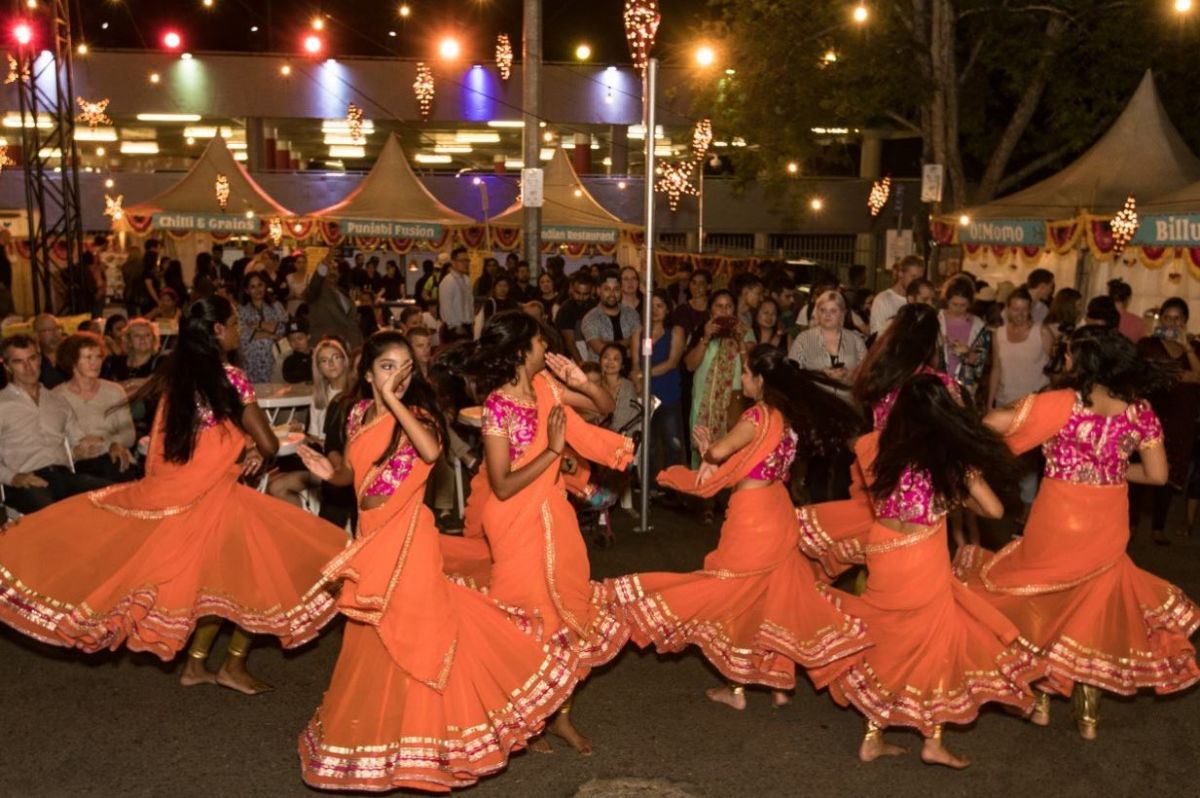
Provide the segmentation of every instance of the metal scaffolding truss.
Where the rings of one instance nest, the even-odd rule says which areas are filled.
[[[74,92],[70,11],[67,0],[48,0],[28,19],[34,32],[31,41],[10,53],[16,64],[10,63],[17,88],[21,121],[21,154],[28,216],[35,311],[54,310],[55,282],[61,281],[64,308],[75,312],[91,306],[90,298],[84,296],[84,282],[80,260],[84,249],[78,173],[79,158],[75,142]],[[55,269],[55,256],[64,266]]]

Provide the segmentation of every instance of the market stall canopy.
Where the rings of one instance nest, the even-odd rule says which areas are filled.
[[[359,236],[437,240],[442,237],[444,228],[479,225],[475,220],[444,205],[430,192],[413,172],[396,135],[392,134],[388,138],[374,166],[353,191],[340,202],[312,214],[317,219],[338,222],[343,236]]]
[[[621,233],[641,230],[639,226],[628,224],[602,206],[583,185],[564,150],[558,149],[544,167],[542,216],[542,237],[545,242],[615,244]],[[519,199],[513,206],[491,220],[491,225],[498,227],[522,228],[525,208]]]
[[[214,233],[258,233],[265,219],[291,217],[292,212],[280,205],[263,190],[235,158],[222,137],[218,136],[212,139],[191,169],[171,188],[150,200],[124,209],[124,215],[133,223],[134,219],[149,219],[151,227],[159,229],[190,230]],[[218,198],[227,190],[224,207]],[[224,189],[217,189],[220,181]]]
[[[1014,245],[1043,243],[1045,222],[1070,218],[1082,212],[1104,215],[1112,214],[1121,208],[1127,196],[1133,194],[1142,205],[1200,180],[1200,161],[1184,141],[1170,119],[1161,101],[1151,72],[1147,71],[1125,109],[1101,139],[1075,161],[1058,173],[1028,188],[984,205],[961,212],[972,221],[959,234],[960,240],[981,243]],[[1026,236],[1016,236],[1022,226]]]

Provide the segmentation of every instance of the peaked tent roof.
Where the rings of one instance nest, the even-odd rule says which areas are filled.
[[[390,134],[378,158],[368,174],[343,200],[327,208],[315,212],[311,215],[320,218],[432,223],[443,225],[476,225],[475,220],[448,207],[433,196],[412,170],[395,134]]]
[[[1163,106],[1149,69],[1125,108],[1109,130],[1086,152],[1060,172],[1026,189],[965,212],[974,219],[1060,219],[1069,217],[1082,210],[1098,213],[1116,213],[1129,193],[1135,195],[1141,205],[1200,180],[1200,161],[1183,140]]]
[[[542,222],[546,226],[554,226],[588,228],[614,228],[624,230],[641,229],[625,222],[602,206],[588,191],[576,173],[565,151],[561,148],[556,150],[553,156],[544,168]],[[522,226],[524,205],[519,199],[515,204],[491,220],[491,224],[498,226]]]
[[[259,217],[287,217],[295,215],[268,195],[233,156],[224,139],[218,135],[212,139],[191,169],[173,186],[154,198],[125,209],[126,214],[145,216],[158,212],[181,213],[205,213],[239,215],[251,210]],[[224,173],[228,181],[230,191],[225,211],[218,205],[215,189],[217,176]]]

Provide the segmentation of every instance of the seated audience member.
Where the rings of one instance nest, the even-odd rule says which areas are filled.
[[[136,477],[134,449],[137,442],[135,426],[125,392],[119,384],[99,378],[104,357],[103,339],[95,333],[78,332],[65,338],[59,349],[58,360],[61,367],[70,371],[71,379],[52,390],[70,405],[82,437],[75,446],[76,473],[89,474],[113,481],[124,481]]]
[[[128,323],[127,317],[119,313],[111,316],[105,321],[104,329],[105,347],[106,351],[109,356],[125,354],[124,332]]]
[[[631,344],[633,331],[640,325],[637,311],[622,302],[620,274],[615,270],[610,270],[604,274],[599,287],[600,303],[585,314],[581,323],[581,331],[587,346],[587,361],[597,361],[608,343],[615,343],[628,349]]]
[[[156,307],[147,314],[146,318],[161,321],[172,321],[178,323],[181,316],[180,298],[174,289],[168,287],[162,289],[159,293],[159,301]]]
[[[417,367],[427,381],[429,377],[433,350],[432,331],[425,327],[415,327],[408,330],[405,334],[413,351],[413,357]]]
[[[23,513],[34,512],[64,498],[108,485],[108,480],[88,474],[77,474],[71,468],[71,454],[67,448],[69,440],[79,441],[83,437],[70,405],[62,396],[44,388],[40,381],[42,359],[34,340],[24,335],[15,335],[3,341],[0,350],[9,384],[0,393],[0,484],[5,485],[5,503]]]
[[[161,345],[157,326],[145,318],[135,318],[127,324],[123,337],[125,354],[108,356],[103,363],[101,378],[119,383],[128,396],[132,396],[153,374],[159,363]],[[138,437],[149,434],[156,407],[154,403],[138,402],[131,407]]]
[[[63,338],[61,322],[52,314],[44,313],[36,316],[33,321],[33,328],[39,350],[42,354],[39,380],[45,388],[53,388],[69,379],[70,375],[57,365],[57,352]]]
[[[313,380],[313,355],[308,323],[304,318],[289,320],[285,325],[284,330],[291,352],[284,360],[282,366],[282,374],[284,381],[290,384],[306,383]]]

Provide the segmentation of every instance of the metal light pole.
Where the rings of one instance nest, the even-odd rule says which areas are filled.
[[[540,139],[542,43],[542,0],[524,0],[523,13],[522,58],[522,96],[524,125],[523,134],[523,169],[539,168]],[[523,208],[523,255],[536,275],[541,272],[541,207],[532,207],[526,202]]]
[[[645,213],[645,245],[642,359],[643,371],[642,400],[643,404],[641,462],[639,466],[641,475],[641,507],[639,532],[649,532],[649,493],[652,476],[650,472],[650,425],[652,412],[651,375],[650,359],[653,351],[651,300],[653,289],[654,259],[655,147],[656,114],[655,110],[657,67],[657,59],[651,57],[647,62],[643,78],[643,128],[645,132],[645,172],[644,191]]]
[[[698,187],[698,230],[697,253],[703,253],[704,249],[704,170],[705,158],[701,157],[699,164]]]

